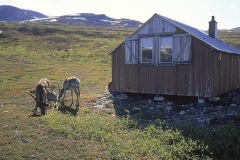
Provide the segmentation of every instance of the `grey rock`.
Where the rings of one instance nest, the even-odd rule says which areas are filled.
[[[181,110],[180,115],[184,115],[186,112],[187,111],[182,111]]]
[[[198,103],[201,104],[205,103],[205,98],[199,97],[198,99]]]
[[[222,109],[223,107],[224,106],[219,106],[221,105],[217,106],[217,109]]]
[[[137,111],[141,111],[143,109],[136,107],[132,108]]]
[[[163,96],[155,96],[154,98],[154,102],[155,101],[161,102],[166,100],[165,99]]]
[[[149,98],[148,103],[151,104],[152,102],[151,98],[150,100]]]
[[[35,155],[31,155],[31,158],[35,159],[37,157]]]
[[[216,101],[214,102],[221,100],[220,97],[214,97],[209,100],[214,101]]]
[[[117,96],[117,99],[120,100],[127,100],[128,98],[129,97],[125,94],[121,94]]]
[[[4,128],[8,127],[8,125],[3,125],[2,128]]]
[[[237,107],[237,105],[235,104],[230,104],[230,107]]]
[[[190,107],[194,107],[194,103],[192,103],[188,106]]]
[[[159,108],[163,108],[163,106],[162,105],[158,105],[155,107]]]
[[[166,108],[164,108],[168,111],[171,111],[172,109],[172,107],[170,106],[166,106]]]

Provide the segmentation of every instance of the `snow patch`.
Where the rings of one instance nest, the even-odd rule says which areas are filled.
[[[128,26],[128,23],[126,23],[121,26],[124,27]]]
[[[86,21],[88,20],[84,17],[74,17],[71,19],[76,19]]]
[[[88,20],[84,17],[66,17],[66,19],[72,19],[79,20],[86,21]]]
[[[50,19],[49,22],[56,22],[58,20],[56,19]]]
[[[52,18],[39,18],[28,20],[25,21],[32,21],[35,22],[33,21],[45,20],[43,21],[48,21],[54,17],[50,17]]]
[[[100,19],[100,21],[110,23],[119,23],[119,21],[115,21],[109,20]]]

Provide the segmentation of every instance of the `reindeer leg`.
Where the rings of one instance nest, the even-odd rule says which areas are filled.
[[[77,87],[78,93],[78,103],[80,103],[80,89],[81,88]]]
[[[71,89],[72,102],[72,105],[74,103],[73,98],[73,89]]]
[[[79,100],[80,98],[80,88],[78,86],[77,91],[78,89]]]
[[[59,101],[56,101],[55,104],[54,108],[56,108],[58,110],[57,102]]]
[[[77,96],[76,107],[79,107],[79,99],[80,93],[79,88],[75,88],[77,89],[74,89],[74,91]]]
[[[37,106],[38,108],[37,104],[35,108],[32,112],[37,113]]]
[[[63,101],[64,103],[65,99],[66,90],[65,88],[63,95],[64,94],[62,102]]]
[[[55,103],[53,104],[55,104],[52,110],[53,112],[55,108],[57,111],[58,109],[57,102],[59,101],[54,101]]]

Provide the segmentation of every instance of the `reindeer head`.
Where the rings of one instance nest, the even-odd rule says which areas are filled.
[[[58,101],[59,99],[60,101],[60,99],[62,96],[64,92],[64,89],[62,87],[61,89],[59,83],[55,81],[54,83],[57,83],[59,91]]]
[[[48,94],[48,100],[51,101],[57,102],[58,100],[57,94],[53,91],[50,91]]]
[[[39,107],[41,111],[41,112],[44,116],[46,112],[46,109],[51,105],[49,103],[42,101],[41,102],[37,100],[37,98],[29,92],[27,91],[23,91],[26,93],[30,95],[36,102],[36,107],[33,111],[37,109],[37,107]]]
[[[45,115],[46,114],[46,110],[50,105],[51,104],[47,103],[42,102],[37,104],[40,109],[42,114]]]

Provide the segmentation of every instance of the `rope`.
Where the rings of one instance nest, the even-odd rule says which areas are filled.
[[[38,122],[39,129],[44,130],[42,131],[53,130],[53,128],[52,125],[50,129],[45,129],[41,127],[39,121]]]

